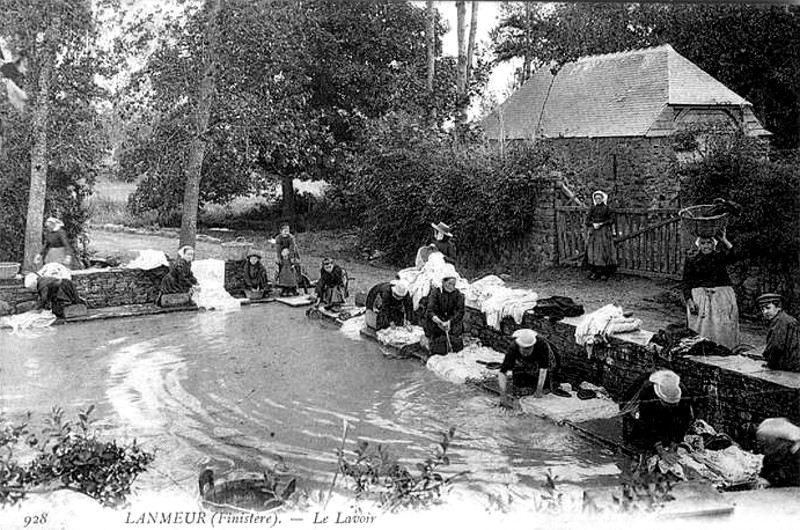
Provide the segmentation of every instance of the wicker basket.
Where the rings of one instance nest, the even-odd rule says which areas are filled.
[[[20,267],[20,263],[14,262],[0,262],[0,279],[14,279],[18,272]]]
[[[679,215],[685,228],[693,235],[700,237],[713,237],[719,234],[721,230],[727,226],[729,218],[728,212],[716,215],[708,215],[709,210],[715,205],[697,205],[680,210]]]
[[[241,261],[246,259],[253,247],[253,243],[247,242],[242,237],[238,237],[235,241],[223,243],[221,245],[223,252],[223,259],[226,261]]]

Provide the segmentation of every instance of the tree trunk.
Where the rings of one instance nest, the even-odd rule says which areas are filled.
[[[433,95],[433,91],[435,72],[435,12],[433,0],[427,0],[426,36],[427,60],[427,80],[426,85],[429,95]]]
[[[466,70],[465,35],[465,23],[466,7],[464,1],[456,1],[457,17],[457,46],[458,50],[456,87],[457,97],[456,125],[460,125],[466,122],[466,116],[463,103],[465,98],[466,90]]]
[[[197,105],[194,114],[194,137],[192,141],[187,168],[179,246],[195,245],[196,237],[200,182],[202,174],[202,167],[205,154],[207,129],[213,97],[215,81],[215,72],[217,59],[216,50],[219,39],[219,32],[217,21],[221,0],[207,0],[209,7],[209,17],[206,32],[206,46],[204,52],[204,69],[200,82]]]
[[[287,222],[293,222],[295,215],[295,203],[294,199],[295,197],[293,183],[293,176],[290,174],[281,176],[282,194],[282,213]]]
[[[52,64],[49,57],[44,59],[39,72],[39,78],[36,102],[33,111],[33,148],[31,154],[31,169],[29,197],[26,220],[23,269],[30,270],[34,269],[34,261],[42,246],[43,223],[47,185],[48,153],[48,136],[47,132],[50,106],[49,99],[49,88],[52,72]]]
[[[471,4],[472,4],[469,34],[466,58],[465,85],[465,90],[469,90],[472,65],[474,52],[477,26],[478,9],[479,5],[477,1],[473,0]]]

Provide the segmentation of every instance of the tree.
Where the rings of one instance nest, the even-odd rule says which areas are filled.
[[[436,54],[435,45],[435,27],[436,13],[433,0],[428,0],[426,6],[426,40],[427,62],[427,74],[426,87],[430,95],[433,91],[433,85],[435,73],[435,58]]]
[[[208,0],[206,4],[207,16],[203,54],[203,73],[199,83],[198,95],[193,114],[193,134],[186,173],[186,180],[183,201],[183,211],[180,235],[180,246],[188,245],[194,246],[196,237],[197,217],[198,213],[201,172],[206,150],[206,136],[213,97],[217,62],[216,57],[219,38],[219,31],[217,20],[220,9],[220,0]]]
[[[0,34],[7,36],[10,43],[28,58],[28,74],[25,88],[30,97],[28,112],[18,120],[3,116],[3,135],[12,137],[17,145],[9,146],[8,141],[1,142],[12,152],[0,160],[5,188],[19,190],[23,187],[27,189],[27,207],[23,209],[25,225],[23,263],[29,269],[42,246],[43,219],[46,210],[65,219],[70,236],[76,236],[84,219],[75,198],[80,198],[93,181],[102,143],[97,132],[97,116],[91,105],[101,91],[93,82],[93,75],[101,71],[95,45],[96,33],[92,7],[88,0],[66,0],[56,3],[39,0],[0,0],[0,9],[4,14],[0,24]],[[47,180],[67,174],[72,200],[52,202]],[[18,240],[3,239],[4,252],[16,256]],[[16,209],[14,202],[21,199],[18,195],[4,195],[2,209]],[[18,217],[5,219],[3,230],[14,232],[13,226],[21,221]],[[23,172],[30,177],[21,181]]]

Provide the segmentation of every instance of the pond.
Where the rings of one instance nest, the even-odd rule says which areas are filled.
[[[540,486],[548,470],[563,481],[597,486],[616,482],[618,458],[563,427],[529,416],[509,414],[496,406],[497,399],[477,389],[440,380],[417,361],[387,358],[376,343],[346,336],[330,322],[307,319],[303,310],[276,304],[263,304],[232,312],[185,313],[74,324],[23,334],[0,333],[0,407],[12,419],[30,409],[39,419],[54,405],[62,406],[72,419],[79,409],[95,403],[97,423],[104,435],[130,440],[134,438],[158,454],[153,470],[140,477],[137,486],[149,490],[176,488],[194,494],[200,470],[210,465],[220,473],[235,467],[255,470],[281,462],[299,474],[306,488],[325,488],[336,470],[336,450],[341,442],[344,419],[348,421],[347,449],[353,449],[358,439],[385,444],[407,464],[425,459],[440,438],[439,433],[455,425],[457,437],[450,449],[451,463],[443,472],[469,471],[470,487],[488,490],[494,485]]]

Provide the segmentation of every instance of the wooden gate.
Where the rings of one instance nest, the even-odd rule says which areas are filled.
[[[645,209],[623,208],[615,209],[617,229],[616,246],[619,272],[649,277],[680,279],[684,256],[680,222],[677,209]],[[586,228],[584,224],[588,210],[579,206],[556,206],[556,222],[558,258],[560,264],[578,265],[582,263],[585,251]]]

